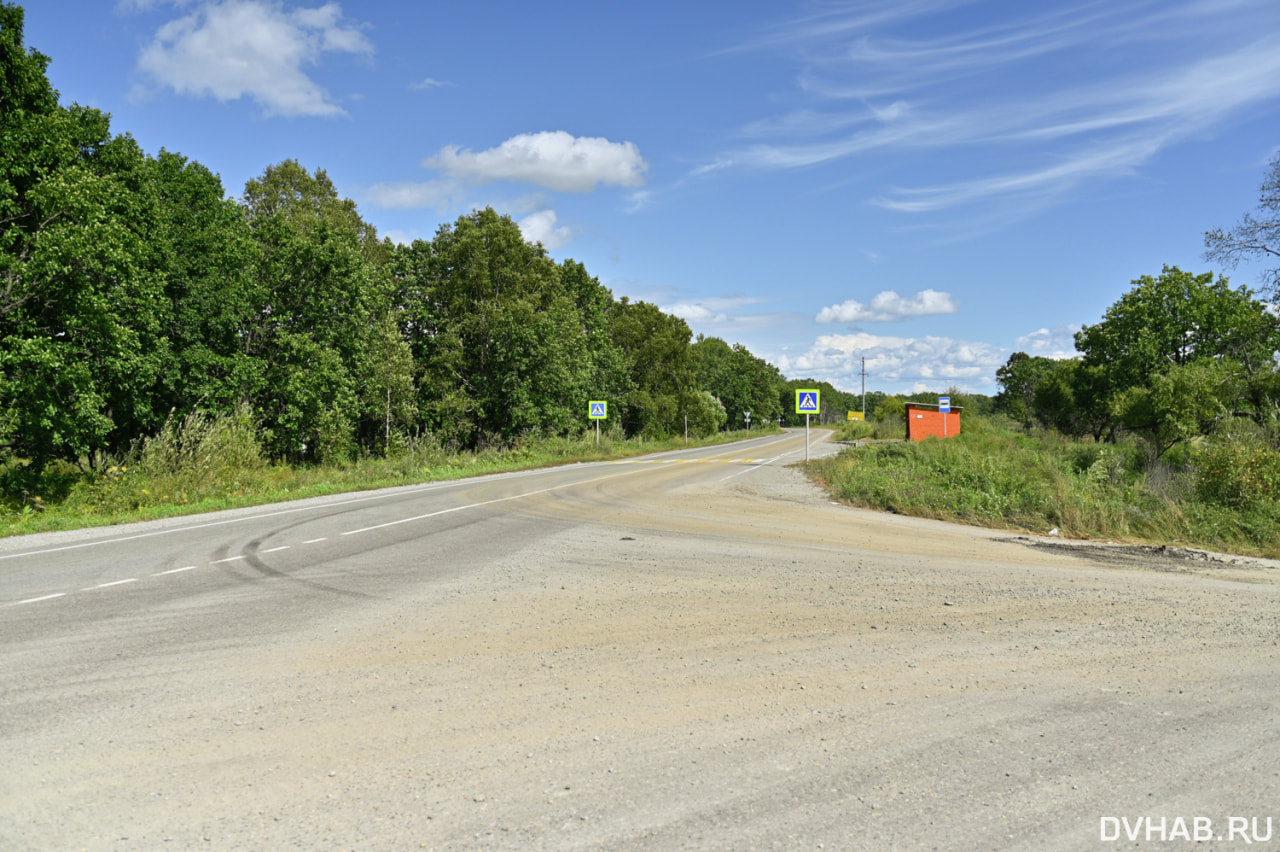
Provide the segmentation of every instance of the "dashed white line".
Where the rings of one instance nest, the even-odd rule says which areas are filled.
[[[577,481],[547,488],[471,504],[467,504],[412,517],[400,519],[364,528],[342,532],[342,536],[352,535],[443,515],[450,513],[492,505],[569,488],[573,488],[599,481],[631,475],[638,471],[627,471],[621,473],[611,474],[591,479]]]
[[[350,505],[435,490],[441,490],[460,485],[458,481],[432,482],[416,488],[397,489],[384,493],[347,500],[303,506],[204,523],[147,532],[107,539],[103,539],[29,551],[0,554],[0,560],[5,560],[118,543],[232,524],[297,513]],[[498,473],[499,478],[507,475]]]
[[[34,603],[44,601],[61,597],[67,595],[64,591],[63,593],[55,593],[38,597],[18,601],[10,605],[18,605]]]
[[[88,591],[106,588],[130,583],[137,582],[136,578],[128,578],[124,579],[105,583],[84,589],[81,591]]]
[[[171,569],[151,575],[156,577],[179,573],[187,571],[194,570],[197,566],[192,565],[179,568]]]
[[[477,503],[464,505],[360,529],[343,532],[342,536],[356,534],[460,511],[533,496],[624,475],[620,473],[595,478]],[[783,456],[777,456],[771,459],[734,459],[730,460],[710,459],[679,459],[645,460],[649,463],[656,463],[726,461],[730,463],[743,463],[755,466],[773,463]],[[14,606],[50,600],[66,596],[65,591],[18,601],[7,605]],[[98,544],[111,543],[104,541],[50,549],[23,554],[7,554],[0,558],[53,552]],[[92,591],[137,582],[137,578],[127,578],[86,588],[80,591]],[[195,570],[198,566],[190,565],[155,573],[150,576],[157,577]],[[213,561],[207,564],[213,565],[245,560],[244,554]],[[182,530],[168,530],[159,532],[127,537],[113,541],[121,541],[158,535]],[[290,544],[259,551],[264,554],[290,549]],[[606,462],[606,464],[627,464],[646,463],[641,460],[628,460]],[[300,542],[305,545],[327,541],[329,537],[320,537]],[[224,521],[184,528],[193,529],[230,523],[235,521]],[[297,509],[264,514],[257,517],[267,517],[301,510]],[[446,483],[434,483],[430,486],[419,490],[428,490],[447,485]],[[729,479],[750,471],[754,466],[724,478]],[[365,501],[357,499],[337,504],[341,505]]]
[[[726,481],[757,469],[762,466],[771,465],[783,456],[777,456],[773,458],[765,460],[760,459],[750,460],[741,460],[752,465],[722,478],[720,481]]]

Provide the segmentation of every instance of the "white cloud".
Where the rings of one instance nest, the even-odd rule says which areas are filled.
[[[663,312],[680,317],[688,322],[721,324],[730,322],[730,316],[723,311],[716,311],[702,304],[681,302],[662,307]]]
[[[1075,349],[1074,334],[1082,329],[1082,324],[1061,324],[1050,328],[1043,328],[1020,337],[1015,341],[1014,350],[1024,352],[1030,355],[1059,359],[1077,358],[1079,354]]]
[[[407,231],[396,229],[391,229],[381,233],[383,237],[390,239],[393,243],[404,246],[408,246],[414,241],[422,238],[415,228]]]
[[[454,85],[452,82],[436,80],[432,78],[424,78],[423,80],[410,84],[409,87],[412,90],[419,91],[442,87],[450,87]]]
[[[556,227],[557,219],[557,214],[552,210],[547,209],[532,213],[517,222],[526,241],[532,243],[542,243],[543,247],[549,251],[553,251],[569,243],[573,237],[573,230],[566,226]]]
[[[363,191],[361,199],[374,206],[386,209],[405,209],[434,208],[441,212],[456,204],[463,188],[455,181],[428,181],[424,182],[403,182],[381,183],[373,185]]]
[[[949,293],[926,289],[906,299],[893,291],[884,291],[876,295],[868,305],[854,300],[848,300],[840,304],[825,307],[816,315],[816,323],[850,322],[894,322],[913,317],[950,314],[958,311],[958,306]]]
[[[779,359],[779,367],[786,375],[802,375],[829,381],[838,387],[855,387],[859,385],[863,360],[865,356],[868,380],[882,386],[907,383],[920,383],[927,389],[944,389],[952,384],[987,387],[993,384],[995,371],[1007,358],[1001,349],[982,342],[972,342],[932,336],[920,338],[894,337],[858,333],[820,336],[805,353],[794,357],[786,355]]]
[[[287,10],[266,0],[228,0],[208,3],[160,28],[138,59],[138,70],[151,80],[182,95],[227,101],[249,96],[269,115],[294,116],[332,116],[346,114],[324,89],[302,70],[316,63],[324,53],[373,54],[373,47],[357,25],[344,25],[341,8],[333,2],[314,9]]]
[[[478,152],[447,146],[422,164],[440,170],[451,177],[474,184],[503,180],[521,182],[558,191],[579,193],[592,191],[598,184],[621,186],[641,186],[648,166],[632,142],[615,143],[599,137],[575,137],[564,131],[555,131],[516,135],[496,147]]]
[[[646,190],[638,190],[629,194],[625,209],[627,213],[636,213],[648,206],[653,198],[653,192]]]
[[[745,296],[732,294],[727,296],[705,298],[694,301],[680,301],[669,304],[661,304],[660,308],[666,313],[675,315],[691,323],[720,324],[739,323],[748,318],[757,321],[763,318],[759,314],[737,315],[741,308],[769,301],[763,297]]]

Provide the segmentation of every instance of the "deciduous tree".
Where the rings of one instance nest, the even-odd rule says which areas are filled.
[[[1205,233],[1206,260],[1221,262],[1230,268],[1235,268],[1240,261],[1247,258],[1256,258],[1276,264],[1280,259],[1280,153],[1272,158],[1260,190],[1257,215],[1246,213],[1238,224],[1230,230],[1214,229]],[[1280,298],[1280,265],[1275,265],[1263,272],[1264,286],[1272,298]]]

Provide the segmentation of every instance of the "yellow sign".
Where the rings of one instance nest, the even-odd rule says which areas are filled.
[[[850,421],[863,421],[863,414],[860,412],[849,411],[847,414],[847,419]]]

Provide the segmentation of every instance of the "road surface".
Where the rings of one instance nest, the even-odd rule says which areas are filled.
[[[1269,562],[1183,560],[1130,552],[1042,546],[1020,536],[835,506],[789,465],[804,457],[803,431],[728,446],[350,495],[113,528],[0,540],[0,850],[630,849],[1257,849],[1280,848],[1280,571]]]

